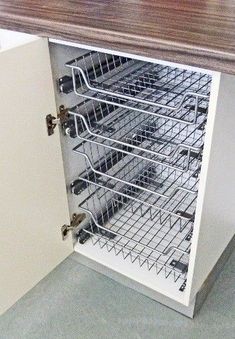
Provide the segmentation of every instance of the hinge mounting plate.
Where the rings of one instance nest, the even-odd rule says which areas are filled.
[[[68,109],[65,108],[64,105],[61,105],[59,108],[59,113],[57,114],[57,118],[49,113],[46,117],[46,123],[48,136],[50,136],[54,134],[54,130],[58,123],[63,124],[68,118]]]
[[[84,213],[76,214],[75,212],[72,217],[72,219],[69,226],[66,224],[61,227],[62,240],[65,240],[67,238],[69,231],[72,231],[77,228],[86,217],[86,214]]]

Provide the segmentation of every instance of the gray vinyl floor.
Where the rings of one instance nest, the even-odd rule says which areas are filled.
[[[124,339],[139,338],[143,339],[154,338],[162,338],[197,339],[201,338],[212,339],[235,338],[235,251],[231,256],[199,314],[192,320],[185,317],[128,288],[121,285],[110,279],[99,274],[76,262],[73,255],[68,258],[0,318],[0,339],[6,339],[32,339],[36,338],[95,339],[117,338]]]

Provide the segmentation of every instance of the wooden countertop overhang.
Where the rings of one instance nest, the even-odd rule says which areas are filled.
[[[0,28],[10,29],[46,37],[53,38],[121,51],[205,68],[227,73],[235,74],[235,0],[199,0],[195,1],[187,0],[97,0],[41,0],[37,1],[27,0],[0,1]]]

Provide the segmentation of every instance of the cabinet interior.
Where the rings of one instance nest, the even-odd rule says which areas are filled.
[[[74,236],[75,250],[133,278],[154,289],[161,291],[178,301],[182,302],[187,282],[187,277],[198,190],[211,85],[211,75],[191,69],[185,69],[163,64],[152,63],[121,56],[87,50],[50,43],[50,49],[57,107],[63,105],[68,111],[68,117],[61,127],[61,141],[70,213],[85,213],[86,217]]]

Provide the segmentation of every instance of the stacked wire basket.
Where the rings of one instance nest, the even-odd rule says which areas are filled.
[[[186,279],[197,196],[210,91],[211,77],[205,74],[173,67],[145,62],[98,52],[89,52],[65,64],[71,72],[72,91],[79,97],[79,104],[69,109],[69,120],[66,131],[71,137],[76,138],[77,143],[73,150],[84,160],[85,168],[71,185],[72,192],[77,195],[86,193],[86,197],[79,206],[87,215],[87,224],[78,234],[81,244],[90,238],[94,245],[134,262],[138,262],[140,266],[172,278],[175,282],[179,279]]]

